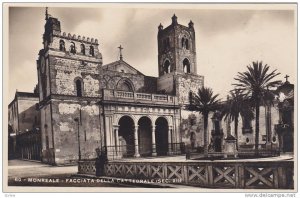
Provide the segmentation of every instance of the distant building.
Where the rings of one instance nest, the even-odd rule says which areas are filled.
[[[295,85],[291,84],[287,79],[286,82],[277,89],[278,98],[277,100],[278,104],[277,109],[278,107],[279,115],[278,124],[275,125],[275,129],[278,135],[280,148],[282,152],[293,152],[294,150],[294,86]],[[287,75],[286,78],[288,77]]]
[[[40,113],[36,107],[39,102],[38,93],[34,93],[20,92],[16,91],[14,100],[8,105],[8,118],[9,140],[9,150],[8,148],[10,158],[16,157],[24,159],[37,160],[41,160],[40,150],[41,152],[40,129]]]

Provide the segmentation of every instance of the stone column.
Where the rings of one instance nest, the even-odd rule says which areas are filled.
[[[152,126],[152,156],[157,156],[156,150],[156,146],[155,133],[155,126]]]
[[[116,151],[115,149],[116,156],[119,156],[120,152],[119,141],[119,134],[118,136],[119,130],[119,126],[117,125],[115,125],[114,128],[115,144]]]
[[[140,157],[139,151],[138,136],[138,125],[136,125],[134,129],[134,138],[135,148],[135,152],[134,157]]]
[[[172,128],[173,127],[169,126],[168,131],[168,155],[171,155],[173,151],[172,144]]]

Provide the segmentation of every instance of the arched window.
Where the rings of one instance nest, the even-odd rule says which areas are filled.
[[[70,52],[74,54],[76,53],[75,43],[73,42],[71,42],[70,48]]]
[[[81,52],[84,56],[85,54],[85,45],[83,44],[80,45],[81,49]]]
[[[190,63],[188,59],[186,57],[183,61],[183,69],[184,73],[190,73]]]
[[[90,55],[94,56],[94,47],[92,46],[90,46],[90,50],[89,51]]]
[[[117,86],[117,90],[120,90],[129,92],[133,92],[133,88],[131,84],[128,80],[123,80],[119,81],[119,82]]]
[[[78,97],[82,97],[83,83],[81,79],[77,79],[75,82],[76,88],[76,96]]]
[[[171,61],[167,60],[164,62],[163,69],[164,73],[170,73],[171,71],[171,67],[170,62]]]
[[[185,45],[187,50],[189,49],[189,40],[187,38],[185,41]]]
[[[65,51],[65,43],[62,39],[61,41],[60,39],[59,46],[60,51]]]
[[[185,48],[185,39],[183,38],[182,37],[181,42],[182,48]]]

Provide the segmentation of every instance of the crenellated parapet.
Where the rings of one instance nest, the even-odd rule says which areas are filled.
[[[101,59],[102,61],[102,56],[99,50],[99,44],[98,39],[96,39],[79,35],[63,32],[56,32],[52,34],[52,37],[51,42],[49,46],[52,50],[57,51],[64,52],[66,55],[71,56],[78,56],[85,57],[89,59],[94,59],[92,58]]]
[[[98,39],[91,38],[79,35],[73,34],[73,35],[70,33],[62,32],[64,33],[59,32],[55,32],[54,35],[64,39],[71,40],[84,43],[88,44],[99,45],[98,40]]]

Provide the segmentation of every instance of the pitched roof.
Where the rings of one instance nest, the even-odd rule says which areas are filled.
[[[115,69],[119,66],[124,66],[135,72],[140,75],[145,75],[139,71],[129,64],[123,60],[120,60],[110,63],[107,64],[102,66],[102,68],[107,70],[118,71]]]

